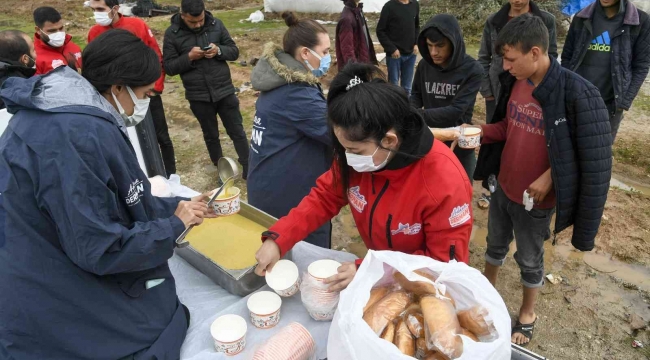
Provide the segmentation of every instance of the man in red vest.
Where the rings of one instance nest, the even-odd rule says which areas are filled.
[[[90,8],[93,10],[96,23],[89,31],[88,38],[89,43],[106,31],[113,29],[124,29],[134,34],[157,53],[162,63],[162,54],[158,44],[151,30],[142,19],[134,17],[126,17],[119,13],[119,4],[118,0],[90,0]],[[175,157],[173,145],[169,134],[163,105],[161,95],[164,89],[165,73],[163,69],[160,79],[156,82],[154,89],[155,93],[150,95],[150,109],[156,131],[156,135],[160,148],[166,172],[168,177],[176,172]]]
[[[33,15],[35,26],[34,45],[37,56],[36,65],[36,74],[45,74],[60,66],[69,66],[76,70],[80,70],[82,65],[81,50],[79,46],[72,41],[72,36],[65,33],[65,25],[59,12],[55,9],[51,7],[39,7],[34,11]]]

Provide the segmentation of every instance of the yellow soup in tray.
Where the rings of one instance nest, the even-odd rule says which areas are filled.
[[[205,219],[202,224],[193,228],[187,235],[185,240],[190,242],[190,244],[193,248],[225,269],[239,270],[248,268],[256,264],[255,254],[261,245],[261,234],[268,229],[238,214],[230,216],[217,218],[213,219]]]

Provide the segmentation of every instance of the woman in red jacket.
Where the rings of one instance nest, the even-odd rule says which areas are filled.
[[[300,240],[338,214],[341,208],[349,204],[357,227],[368,249],[400,251],[406,253],[428,256],[440,261],[456,260],[468,263],[468,245],[472,228],[472,188],[463,167],[448,147],[434,137],[422,118],[410,105],[407,95],[401,88],[387,83],[384,76],[376,66],[362,64],[349,64],[332,82],[328,98],[328,114],[335,147],[335,165],[317,180],[316,186],[300,204],[263,234],[263,243],[256,256],[258,261],[257,274],[263,275]],[[339,274],[327,279],[331,291],[342,290],[351,282],[361,261],[346,263],[339,268]]]

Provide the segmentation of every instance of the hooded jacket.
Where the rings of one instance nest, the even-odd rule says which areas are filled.
[[[275,239],[283,255],[308,234],[338,214],[341,208],[349,204],[357,228],[368,250],[389,250],[432,257],[437,260],[447,262],[453,259],[467,263],[469,259],[468,245],[472,228],[472,188],[465,171],[456,157],[447,146],[435,139],[419,114],[413,114],[420,129],[414,136],[403,139],[401,151],[412,156],[396,155],[382,171],[359,173],[350,168],[349,190],[344,198],[336,165],[320,177],[308,196],[285,217],[281,219],[265,233],[264,239]]]
[[[338,69],[341,70],[350,62],[369,63],[378,64],[373,44],[368,25],[362,10],[363,4],[355,5],[353,0],[344,0],[345,5],[336,28],[336,40],[335,45]]]
[[[81,70],[82,65],[82,53],[80,47],[72,41],[72,35],[66,34],[64,45],[60,47],[53,47],[44,42],[41,38],[40,34],[36,33],[34,37],[34,45],[37,56],[36,61],[36,74],[38,75],[45,74],[60,66],[71,66],[75,69]]]
[[[146,23],[142,19],[135,17],[126,17],[118,13],[119,19],[115,24],[107,26],[95,25],[89,30],[88,37],[88,43],[92,42],[97,37],[108,30],[115,29],[123,29],[129,31],[144,42],[149,47],[154,50],[162,62],[163,58],[158,44],[153,33]],[[165,71],[163,70],[160,77],[156,82],[154,88],[156,92],[161,93],[164,91]]]
[[[5,60],[0,58],[0,87],[9,77],[28,78],[34,76],[36,70],[32,68],[26,66],[16,61]],[[0,109],[4,109],[5,105],[1,97],[0,98]]]
[[[631,1],[627,1],[623,23],[621,27],[611,36],[611,65],[612,81],[614,90],[616,107],[628,111],[647,76],[650,68],[650,18],[648,14],[638,9]],[[574,16],[569,30],[562,54],[562,66],[575,72],[581,64],[594,38],[592,22],[596,6],[600,6],[598,2],[594,2]]]
[[[509,22],[509,14],[511,7],[510,3],[506,3],[499,11],[489,16],[485,24],[478,57],[478,61],[482,65],[484,74],[483,80],[480,91],[484,98],[491,97],[499,98],[500,93],[500,86],[499,77],[503,72],[503,58],[499,56],[494,46],[501,30]],[[542,10],[532,1],[530,1],[530,13],[541,18],[548,29],[549,35],[549,47],[548,54],[555,58],[558,58],[557,47],[556,22],[555,18],[552,14]]]
[[[180,198],[165,199],[152,196],[150,184],[141,170],[119,114],[85,79],[69,67],[59,67],[46,75],[25,79],[12,78],[6,81],[0,93],[13,117],[0,140],[0,189],[5,230],[0,235],[0,348],[16,359],[117,359],[138,353],[135,359],[178,359],[187,328],[187,318],[176,294],[175,283],[167,263],[173,252],[175,239],[184,231],[184,225],[174,213]]]
[[[231,74],[227,61],[235,61],[239,56],[239,50],[222,21],[214,17],[209,11],[205,11],[205,24],[197,34],[187,27],[179,14],[174,15],[171,19],[171,25],[165,32],[163,49],[164,59],[164,66],[166,73],[172,76],[180,74],[185,90],[187,101],[216,102],[235,93],[235,88],[232,83]],[[193,47],[207,47],[211,43],[217,45],[222,53],[210,59],[205,58],[194,61],[190,60],[188,55]]]
[[[332,161],[331,139],[327,119],[327,104],[318,81],[302,64],[273,43],[265,45],[263,56],[253,70],[251,78],[253,88],[261,92],[256,104],[256,112],[253,124],[249,162],[248,189],[248,199],[250,204],[278,218],[287,215],[292,208],[296,207],[316,183],[317,178],[330,168]],[[324,246],[328,245],[330,237],[329,224],[306,239],[310,243]]]
[[[433,17],[423,28],[418,39],[418,47],[423,50],[421,54],[424,61],[420,61],[416,70],[411,97],[411,103],[415,108],[420,109],[424,108],[423,116],[428,126],[439,128],[453,127],[466,123],[471,123],[477,94],[479,89],[483,72],[478,62],[467,54],[461,28],[454,16],[446,14],[440,14]],[[452,42],[453,52],[447,66],[443,67],[435,64],[429,52],[425,32],[431,28],[436,28]]]
[[[545,77],[533,92],[533,96],[539,103],[542,109],[554,190],[557,199],[556,208],[555,235],[573,224],[572,245],[582,251],[591,251],[594,246],[609,189],[612,164],[612,140],[608,112],[597,88],[582,77],[562,67],[555,59],[551,57],[551,65]],[[481,145],[474,180],[484,180],[484,186],[490,174],[499,174],[504,142]],[[495,113],[489,123],[505,122],[511,93],[516,79],[508,73],[502,73],[501,80],[503,95],[499,97]]]

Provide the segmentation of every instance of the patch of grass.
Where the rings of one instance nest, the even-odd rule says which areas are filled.
[[[613,152],[616,159],[622,163],[628,164],[642,168],[646,174],[650,175],[650,158],[648,158],[647,150],[645,142],[641,145],[634,141],[618,138],[613,148]]]
[[[642,89],[639,93],[635,99],[633,103],[633,107],[641,110],[645,112],[650,112],[650,96],[645,94]]]
[[[0,14],[0,31],[9,30],[19,30],[31,35],[34,31],[34,25],[32,21],[28,21],[17,17],[11,17],[4,14]]]
[[[227,11],[216,11],[212,13],[222,21],[231,34],[235,33],[284,29],[286,26],[283,21],[274,19],[275,20],[268,20],[258,23],[253,23],[246,21],[241,21],[247,19],[252,13],[262,8],[258,6],[254,7]]]

